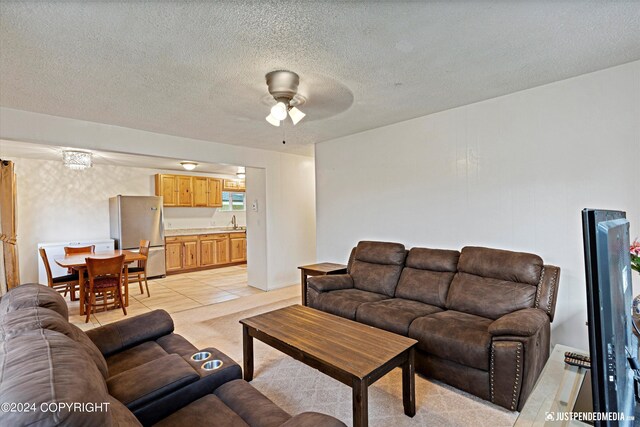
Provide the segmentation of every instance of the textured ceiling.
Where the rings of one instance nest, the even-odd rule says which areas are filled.
[[[177,171],[184,173],[185,171],[179,163],[188,159],[175,159],[160,157],[145,156],[121,153],[92,150],[93,156],[93,162],[97,164],[116,166],[136,167],[145,168]],[[62,152],[66,147],[53,146],[47,145],[4,140],[0,139],[0,158],[25,158],[62,161]],[[213,173],[231,175],[235,176],[238,171],[238,166],[199,162],[197,168],[193,171],[188,173]]]
[[[231,144],[310,154],[315,143],[640,59],[640,3],[634,2],[575,1],[453,2],[248,2],[32,2],[0,3],[0,105],[13,108]],[[279,68],[295,70],[301,77],[300,91],[309,99],[302,109],[309,115],[297,127],[286,126],[287,144],[282,146],[282,130],[265,123],[266,114],[264,73]]]

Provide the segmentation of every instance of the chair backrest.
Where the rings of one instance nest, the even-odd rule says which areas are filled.
[[[393,297],[395,292],[398,281],[405,262],[406,252],[404,245],[398,243],[367,241],[361,241],[357,245],[350,272],[354,282],[354,287],[358,289],[381,294]]]
[[[148,257],[150,245],[150,241],[146,240],[140,240],[139,247],[139,253],[143,256]],[[138,261],[138,267],[142,268],[146,268],[147,260],[146,258],[143,260]]]
[[[52,286],[53,282],[53,278],[51,268],[48,259],[48,257],[44,248],[39,248],[39,253],[43,261],[45,268],[47,276],[48,284],[50,286]]]
[[[72,247],[64,247],[65,255],[79,254],[86,253],[95,253],[95,245],[88,245],[90,246]]]
[[[92,258],[90,257],[86,258],[88,277],[91,284],[93,283],[94,279],[104,277],[113,277],[121,280],[124,264],[125,255],[124,254],[113,257],[107,258]]]

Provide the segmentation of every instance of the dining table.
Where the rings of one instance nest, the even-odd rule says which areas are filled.
[[[64,268],[70,268],[78,272],[79,282],[80,315],[85,315],[85,298],[84,294],[85,290],[83,285],[86,268],[86,257],[103,259],[117,256],[125,254],[124,265],[124,300],[125,306],[129,306],[129,292],[128,267],[131,263],[144,260],[148,257],[133,251],[117,249],[119,250],[102,251],[94,253],[88,253],[72,254],[61,257],[55,258],[55,263]]]

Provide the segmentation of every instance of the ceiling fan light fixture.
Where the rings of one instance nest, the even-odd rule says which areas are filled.
[[[280,120],[276,119],[272,114],[270,114],[265,118],[267,122],[274,126],[279,127],[280,125]]]
[[[294,125],[295,125],[306,116],[306,114],[302,112],[302,111],[295,107],[291,107],[289,111],[289,115]]]
[[[270,115],[276,119],[277,120],[281,121],[286,119],[287,115],[287,107],[284,102],[280,101],[278,103],[271,108]]]
[[[180,164],[185,170],[190,171],[194,170],[198,165],[198,163],[190,161],[182,161],[184,162],[180,162]]]

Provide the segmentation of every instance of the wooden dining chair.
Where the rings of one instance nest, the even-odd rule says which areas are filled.
[[[141,294],[144,294],[142,283],[144,281],[148,297],[150,297],[149,286],[148,287],[146,268],[148,255],[149,253],[150,241],[146,240],[140,240],[139,247],[139,253],[147,257],[143,260],[138,261],[137,266],[128,268],[129,276],[129,283],[138,282]]]
[[[90,245],[88,246],[72,247],[70,246],[64,247],[65,255],[70,255],[86,253],[95,253],[95,245]]]
[[[95,245],[90,245],[88,246],[70,246],[64,247],[65,255],[66,256],[78,254],[89,253],[95,253]],[[74,273],[74,269],[72,268],[68,268],[67,270],[68,274],[72,274]]]
[[[86,262],[88,278],[84,285],[85,289],[84,297],[85,301],[81,302],[85,305],[86,318],[85,322],[88,323],[91,314],[94,308],[98,305],[96,302],[96,295],[101,293],[102,299],[102,306],[106,311],[109,297],[114,308],[121,307],[125,316],[127,315],[122,295],[122,290],[124,275],[124,264],[125,254],[109,258],[86,258]]]
[[[79,284],[78,272],[62,276],[54,277],[53,276],[46,252],[45,248],[39,248],[39,253],[44,264],[47,277],[48,286],[56,290],[61,293],[64,291],[64,296],[66,296],[68,291],[70,292],[72,301],[76,300],[75,294],[76,288]]]

